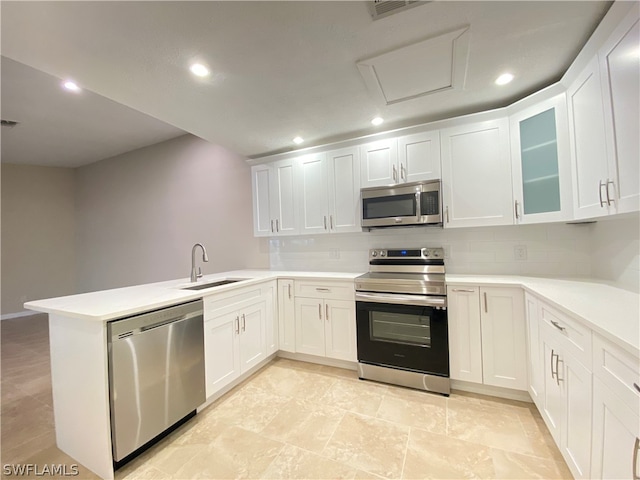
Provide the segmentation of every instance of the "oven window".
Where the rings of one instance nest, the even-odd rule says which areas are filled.
[[[370,311],[370,324],[371,340],[416,345],[431,347],[431,320],[429,316],[416,315],[375,311]]]
[[[363,219],[371,219],[395,217],[408,217],[417,215],[416,202],[415,195],[411,194],[386,197],[382,197],[363,199]]]

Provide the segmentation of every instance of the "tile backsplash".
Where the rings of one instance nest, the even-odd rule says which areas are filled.
[[[273,270],[302,270],[364,272],[368,270],[368,249],[380,247],[444,247],[447,272],[465,274],[511,274],[573,276],[588,276],[592,275],[591,254],[592,250],[591,239],[594,224],[543,224],[537,225],[448,229],[432,227],[382,229],[360,233],[311,236],[283,237],[270,239],[270,265]]]

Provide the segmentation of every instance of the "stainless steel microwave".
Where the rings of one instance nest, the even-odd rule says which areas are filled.
[[[361,226],[366,229],[382,227],[403,226],[434,225],[442,225],[441,188],[440,179],[389,186],[365,188],[361,189],[362,209]]]

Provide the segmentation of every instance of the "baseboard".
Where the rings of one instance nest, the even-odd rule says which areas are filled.
[[[523,391],[500,387],[491,386],[458,380],[451,379],[451,391],[456,390],[480,394],[490,396],[526,402],[529,403],[534,403],[527,391]]]
[[[25,310],[25,311],[14,313],[0,315],[0,321],[22,317],[31,316],[39,314],[39,312],[37,312],[29,310]]]
[[[283,358],[328,366],[357,371],[357,362],[353,362],[329,358],[306,354],[299,353],[287,352],[281,350],[277,352],[277,356]]]

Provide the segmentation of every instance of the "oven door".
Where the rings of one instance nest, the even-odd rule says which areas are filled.
[[[447,377],[449,375],[448,330],[446,309],[441,307],[395,303],[392,299],[388,304],[377,301],[356,301],[357,340],[358,362],[386,366]],[[375,296],[372,294],[364,294],[370,299]],[[393,297],[387,294],[383,297]],[[411,296],[401,295],[405,298]]]

